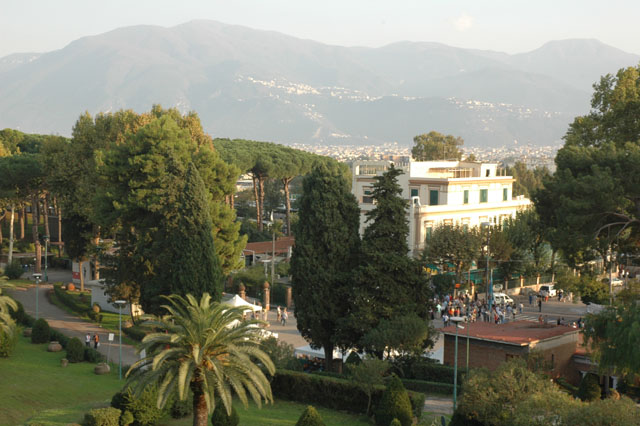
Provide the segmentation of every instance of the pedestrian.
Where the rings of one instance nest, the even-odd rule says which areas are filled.
[[[558,326],[561,325],[561,320],[559,316],[557,319],[557,324]]]
[[[288,318],[287,308],[284,308],[283,312],[282,313],[282,325],[285,326],[286,326],[286,322]]]
[[[281,317],[282,313],[280,306],[278,304],[277,309],[277,321],[279,322],[281,321]]]
[[[522,314],[523,312],[523,303],[520,303],[519,306],[519,313]]]
[[[85,337],[85,343],[86,347],[90,347],[91,343],[91,336],[89,332],[88,332]]]
[[[538,302],[539,312],[541,312],[542,306],[542,298],[539,298]]]
[[[529,305],[532,306],[533,304],[533,294],[531,293],[529,293]]]
[[[99,335],[96,333],[94,336],[93,341],[94,339],[94,349],[96,349],[97,350],[99,346]]]

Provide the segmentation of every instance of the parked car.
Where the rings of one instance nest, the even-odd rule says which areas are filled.
[[[514,300],[506,294],[504,293],[494,293],[493,297],[496,305],[504,305],[513,304]]]
[[[624,282],[622,279],[618,278],[613,278],[612,281],[612,285],[615,286],[621,286],[625,283]]]
[[[545,297],[556,297],[557,293],[556,288],[555,290],[554,285],[541,285],[540,288],[539,292],[540,296]]]

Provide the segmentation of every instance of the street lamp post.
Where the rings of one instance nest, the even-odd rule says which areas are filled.
[[[481,226],[487,228],[487,238],[486,261],[487,291],[487,299],[489,311],[490,314],[492,312],[493,296],[493,287],[492,278],[489,266],[490,254],[490,232],[489,227],[492,226],[491,222],[482,222]]]
[[[117,300],[114,302],[118,305],[119,311],[119,380],[123,379],[122,378],[122,337],[121,318],[121,314],[122,306],[127,303],[123,300]]]
[[[453,409],[455,413],[457,402],[457,376],[458,354],[458,328],[460,328],[459,323],[465,320],[461,317],[451,317],[449,321],[453,322],[456,328],[455,342],[454,359],[454,376]]]
[[[48,282],[48,277],[47,273],[48,269],[48,248],[49,236],[47,235],[44,236],[45,246],[45,262],[44,281],[47,282]]]
[[[34,273],[33,276],[35,278],[36,284],[36,320],[40,319],[39,318],[39,284],[41,277],[42,279],[42,274],[40,273]]]

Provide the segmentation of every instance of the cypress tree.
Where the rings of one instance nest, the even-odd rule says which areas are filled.
[[[340,322],[350,311],[350,296],[352,285],[352,271],[357,265],[360,241],[358,232],[359,224],[359,210],[355,198],[350,191],[348,182],[338,169],[320,165],[303,181],[303,194],[300,201],[299,220],[294,229],[296,241],[291,262],[291,269],[297,326],[302,335],[313,344],[325,348],[325,369],[330,370],[334,346],[343,344],[351,344],[342,340]]]

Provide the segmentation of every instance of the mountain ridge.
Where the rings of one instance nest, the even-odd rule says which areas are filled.
[[[503,146],[516,140],[540,145],[557,144],[575,115],[588,112],[591,87],[604,72],[615,73],[619,67],[637,65],[640,57],[594,40],[551,41],[529,52],[512,55],[495,51],[452,47],[438,42],[395,42],[377,48],[336,46],[290,36],[282,33],[204,20],[195,20],[169,28],[153,25],[130,26],[74,40],[62,49],[40,54],[14,54],[0,58],[0,128],[11,127],[32,132],[68,134],[80,113],[133,109],[141,113],[155,104],[198,112],[206,131],[214,136],[325,144],[348,144],[397,141],[408,146],[413,136],[433,129],[462,136],[470,146]]]

